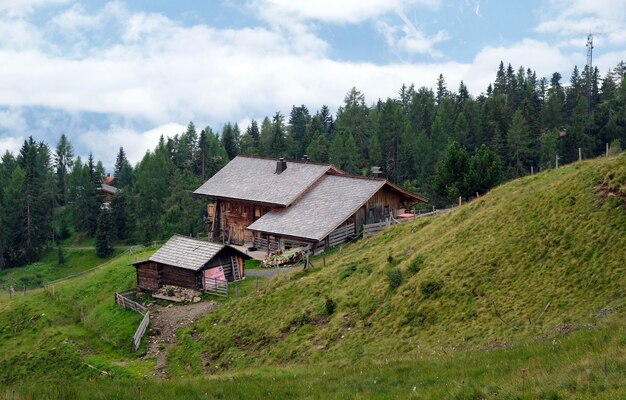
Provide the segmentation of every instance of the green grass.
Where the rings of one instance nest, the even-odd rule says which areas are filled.
[[[449,214],[399,225],[375,237],[364,239],[327,258],[326,266],[295,274],[290,280],[276,279],[268,287],[244,300],[223,308],[198,323],[195,329],[201,348],[221,369],[237,369],[267,365],[316,364],[349,365],[358,361],[386,357],[438,355],[453,351],[471,351],[497,343],[511,344],[551,334],[563,324],[589,324],[601,309],[612,307],[624,316],[626,297],[626,208],[600,195],[598,188],[612,171],[622,171],[626,162],[626,155],[608,160],[596,160],[575,164],[512,182],[497,188],[488,195]],[[390,289],[387,272],[398,267],[404,277],[397,288]],[[324,302],[327,296],[338,305],[333,315],[326,315]],[[424,259],[416,273],[410,265],[416,257]]]
[[[46,252],[40,261],[27,266],[0,270],[0,288],[7,288],[12,284],[17,290],[21,290],[25,287],[29,289],[40,287],[45,283],[80,273],[104,262],[122,253],[122,250],[115,250],[113,255],[108,258],[101,258],[97,257],[94,250],[63,250],[65,261],[63,265],[59,265],[58,250],[55,248]]]
[[[118,377],[112,379],[94,376],[88,381],[79,385],[43,385],[33,382],[14,386],[17,396],[41,399],[122,399],[140,398],[161,399],[256,399],[260,398],[283,399],[301,398],[306,399],[513,399],[612,399],[623,398],[626,376],[622,373],[626,368],[626,335],[621,324],[613,318],[592,329],[583,329],[552,339],[545,339],[508,348],[401,359],[384,358],[359,362],[345,367],[292,365],[287,367],[262,367],[227,373],[216,372],[206,377],[187,378],[178,376],[166,382]]]
[[[98,372],[86,364],[111,371],[117,376],[142,376],[150,370],[151,362],[136,360],[136,354],[131,351],[131,338],[142,316],[114,305],[113,292],[133,287],[135,283],[134,268],[128,264],[145,255],[131,256],[125,253],[104,266],[79,277],[52,285],[45,289],[37,289],[9,298],[5,297],[0,300],[0,375],[0,385],[9,385],[35,378],[43,383],[57,382],[68,379],[86,379],[98,376]],[[124,368],[115,365],[119,362],[129,365]]]
[[[263,282],[257,287],[254,278],[238,283],[241,298],[229,298],[220,309],[178,333],[178,341],[168,359],[169,382],[148,380],[154,361],[138,358],[128,350],[127,340],[140,316],[114,307],[111,292],[134,285],[135,276],[129,260],[120,260],[88,274],[58,285],[54,293],[38,291],[11,302],[0,300],[0,384],[14,388],[20,396],[38,398],[390,398],[515,399],[626,398],[626,207],[622,197],[626,183],[626,153],[618,157],[581,162],[504,184],[481,198],[448,214],[409,222],[341,248],[313,262],[316,267]],[[114,378],[103,378],[86,363],[112,373]]]

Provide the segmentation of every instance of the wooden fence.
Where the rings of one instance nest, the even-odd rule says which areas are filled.
[[[142,339],[149,324],[150,320],[148,309],[130,298],[132,296],[136,293],[136,289],[131,289],[121,292],[115,292],[115,303],[123,308],[127,308],[143,315],[143,318],[134,335],[132,341],[133,350],[136,351],[139,347]]]
[[[253,246],[260,250],[268,250],[268,244],[269,246],[269,252],[274,251],[278,249],[280,244],[276,241],[269,241],[269,245],[268,243],[268,239],[266,238],[258,237],[254,237],[253,242]]]
[[[149,312],[146,312],[144,316],[133,337],[133,348],[136,352],[139,347],[142,339],[149,324],[150,320]]]
[[[144,306],[132,300],[130,294],[134,295],[136,289],[131,289],[123,292],[115,292],[115,303],[124,308],[130,309],[143,315],[147,313],[148,309]]]
[[[216,278],[204,278],[204,290],[209,293],[220,296],[227,297],[229,296],[229,290],[228,281]]]
[[[375,235],[390,226],[390,222],[389,220],[381,222],[365,225],[363,225],[363,237],[367,237]]]
[[[329,247],[333,247],[346,241],[351,237],[355,236],[355,227],[354,223],[338,228],[329,234],[328,239],[328,243]]]

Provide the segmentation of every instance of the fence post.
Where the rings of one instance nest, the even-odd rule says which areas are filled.
[[[610,156],[609,155],[609,144],[607,141],[606,146],[606,157]]]
[[[580,161],[582,160],[582,156],[581,149],[579,146],[578,150],[579,160]]]

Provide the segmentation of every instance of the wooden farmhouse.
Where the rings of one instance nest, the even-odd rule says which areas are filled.
[[[176,235],[171,238],[156,252],[147,260],[134,263],[137,273],[137,287],[142,290],[153,291],[157,290],[164,285],[172,285],[197,290],[204,290],[229,281],[240,280],[244,275],[244,259],[249,259],[249,256],[230,246]]]
[[[247,156],[238,156],[194,192],[214,200],[208,207],[209,235],[211,239],[239,245],[247,245],[266,250],[284,249],[307,244],[318,251],[335,245],[355,236],[364,225],[383,222],[404,213],[416,202],[428,202],[425,197],[408,191],[382,178],[373,178],[349,175],[332,165],[301,161],[289,161]]]

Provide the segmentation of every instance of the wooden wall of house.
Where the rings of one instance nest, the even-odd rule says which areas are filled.
[[[202,288],[198,286],[198,280],[196,277],[196,271],[162,264],[160,264],[161,270],[161,285],[173,285],[197,290]]]
[[[220,204],[222,223],[222,227],[228,232],[230,243],[240,245],[253,242],[253,233],[245,228],[251,224],[269,211],[270,208],[245,202],[225,200],[221,200]]]
[[[143,263],[136,265],[137,273],[137,288],[144,290],[153,291],[157,290],[160,286],[160,274],[158,264],[151,261],[147,261]]]
[[[384,186],[373,196],[369,199],[364,208],[365,208],[359,216],[361,220],[365,220],[365,224],[377,223],[383,221],[391,215],[397,215],[397,210],[405,208],[403,200],[399,193]]]

